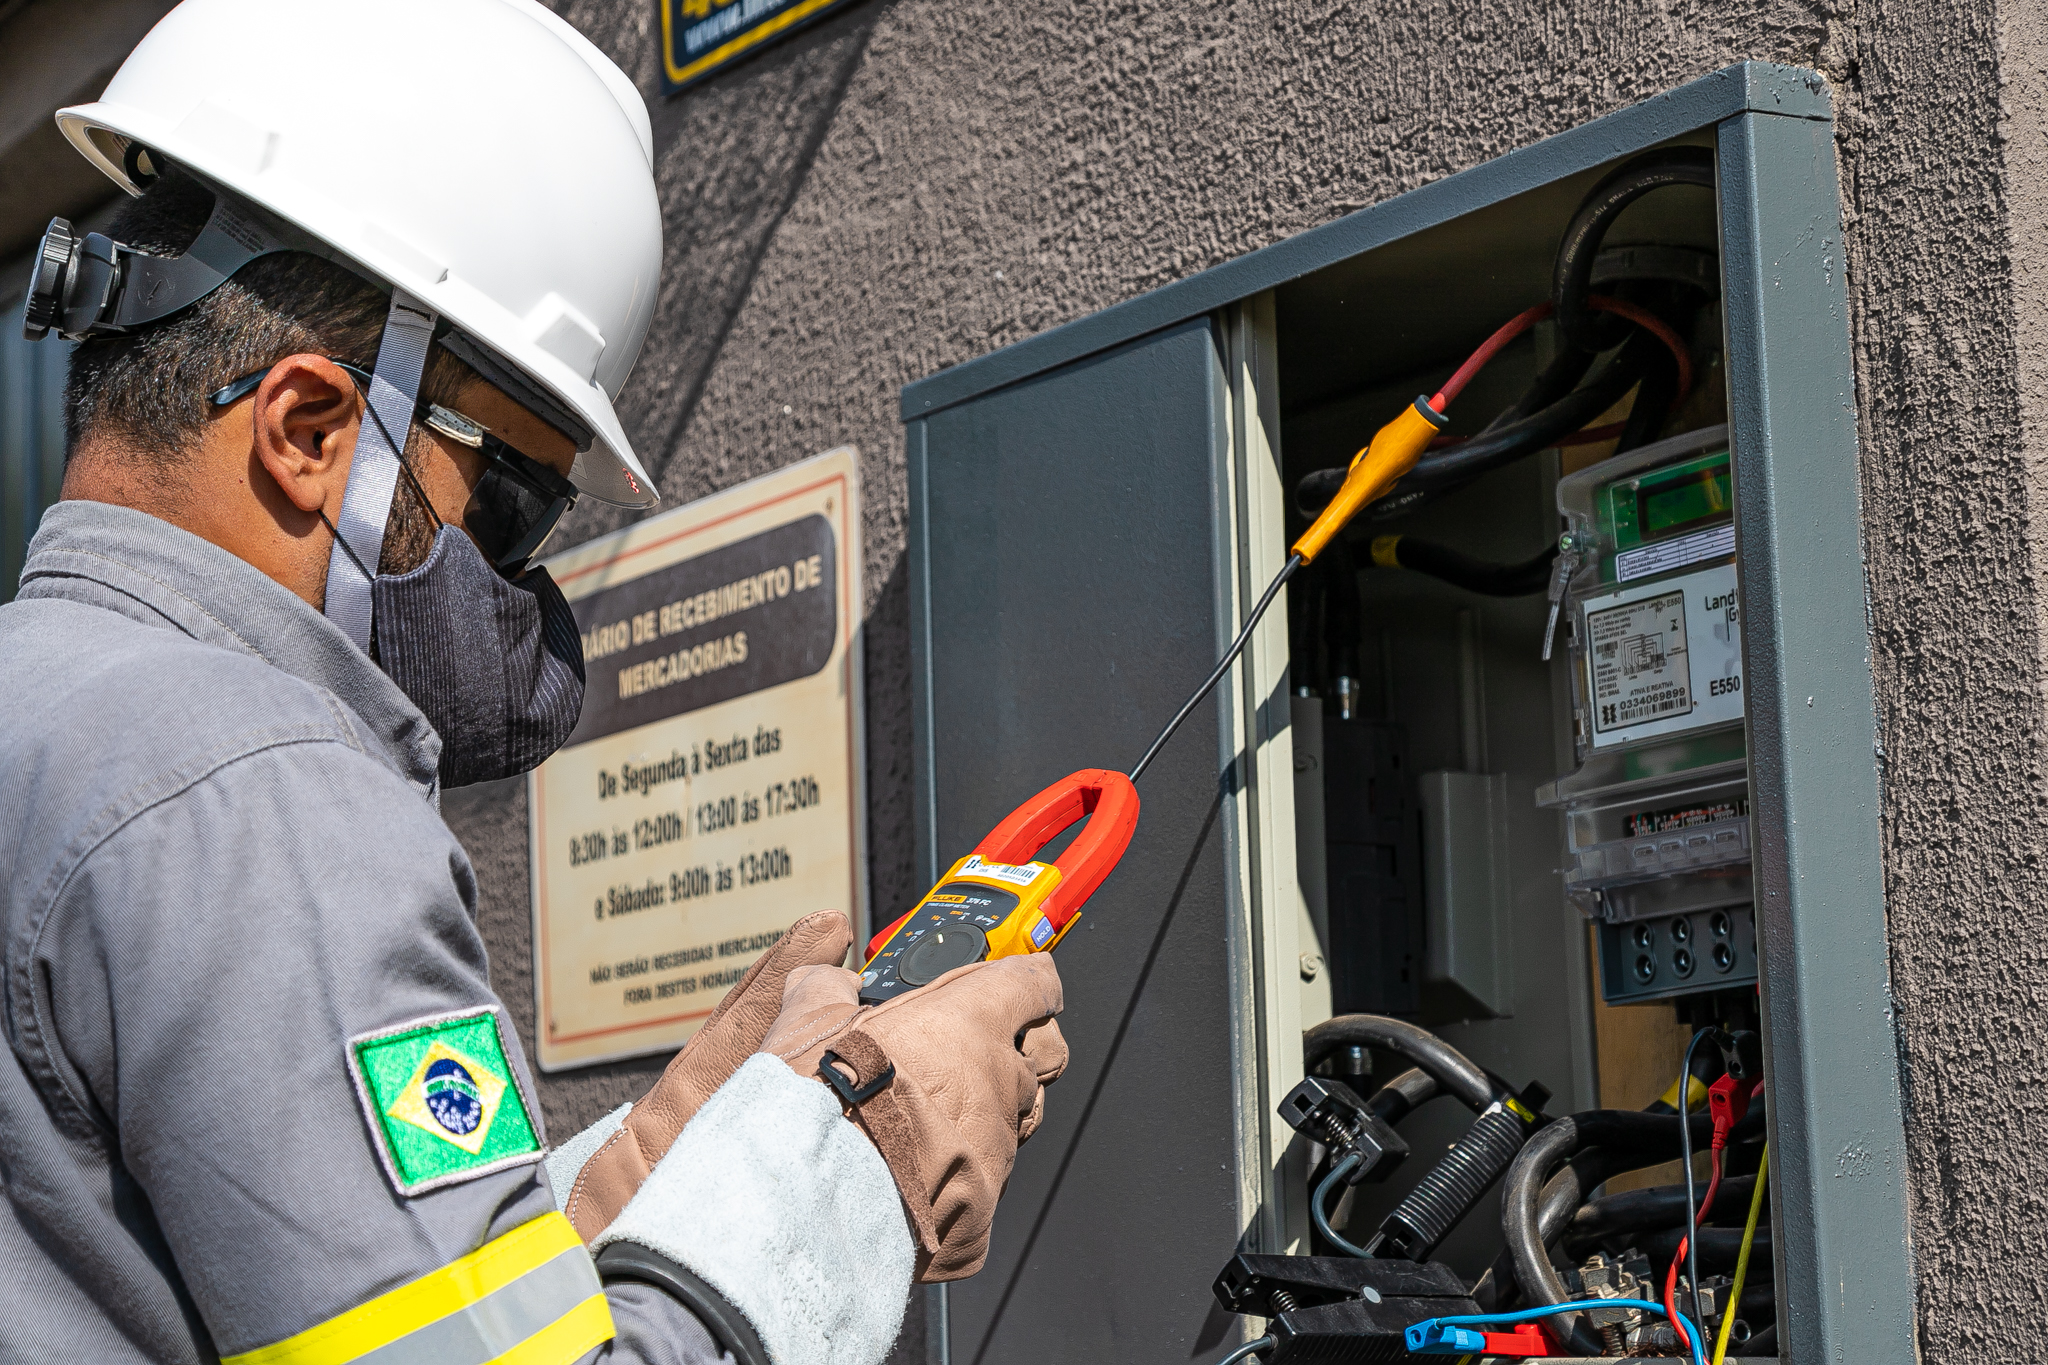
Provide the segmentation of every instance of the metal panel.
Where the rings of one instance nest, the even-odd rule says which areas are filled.
[[[1227,467],[1228,403],[1219,342],[1206,318],[943,412],[909,430],[913,632],[918,637],[920,844],[933,870],[965,852],[1021,800],[1075,768],[1127,766],[1208,669],[1226,629],[1218,472]],[[1236,1343],[1238,1323],[1215,1309],[1207,1288],[1242,1232],[1233,1074],[1236,1058],[1218,713],[1210,702],[1146,774],[1139,836],[1060,950],[1072,1064],[1049,1096],[1045,1126],[1023,1150],[998,1216],[988,1266],[947,1293],[953,1365],[1052,1360],[1181,1361],[1215,1359]]]
[[[1759,934],[1772,1098],[1772,1192],[1784,1238],[1776,1259],[1785,1357],[1803,1363],[1915,1359],[1914,1294],[1906,1229],[1906,1156],[1889,979],[1879,823],[1875,724],[1860,538],[1862,516],[1837,173],[1830,125],[1750,114],[1724,123],[1719,139],[1730,410],[1735,462]]]
[[[1109,308],[908,385],[902,391],[901,416],[908,421],[1183,320],[1204,315],[1318,269],[1451,220],[1463,214],[1753,109],[1806,120],[1832,117],[1826,82],[1814,71],[1769,63],[1743,62],[1545,140]]]

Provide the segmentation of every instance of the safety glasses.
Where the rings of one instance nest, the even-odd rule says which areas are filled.
[[[524,574],[578,496],[575,486],[555,470],[524,454],[467,417],[437,404],[419,404],[414,419],[448,440],[477,452],[487,465],[464,512],[463,524],[501,576],[512,580]],[[211,405],[225,407],[255,391],[269,368],[239,378],[208,395]],[[371,372],[356,363],[330,358],[355,381],[366,396],[371,384]]]

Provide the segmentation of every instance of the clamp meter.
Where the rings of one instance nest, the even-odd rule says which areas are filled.
[[[1083,770],[1054,783],[1013,812],[950,870],[918,904],[872,939],[861,979],[860,1001],[876,1005],[973,962],[1051,950],[1079,918],[1079,909],[1117,863],[1133,837],[1140,805],[1130,778],[1109,770]],[[1088,822],[1065,851],[1050,862],[1031,861],[1046,845],[1085,816]]]

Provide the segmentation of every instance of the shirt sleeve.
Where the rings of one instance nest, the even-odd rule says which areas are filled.
[[[546,1140],[517,1033],[488,983],[486,955],[473,923],[475,884],[465,853],[433,811],[392,772],[339,742],[284,743],[234,761],[166,794],[102,838],[57,897],[35,943],[33,1016],[53,1111],[80,1136],[113,1145],[221,1357],[257,1365],[328,1365],[377,1352],[378,1365],[479,1365],[515,1345],[533,1365],[589,1359],[711,1365],[721,1354],[687,1308],[639,1285],[601,1290],[589,1256],[557,1211],[540,1165]]]

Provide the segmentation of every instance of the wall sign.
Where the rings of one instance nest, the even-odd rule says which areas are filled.
[[[673,94],[854,0],[655,0],[660,9],[664,63],[664,93]]]
[[[548,562],[582,630],[588,678],[582,718],[567,744],[528,777],[539,1063],[547,1071],[680,1047],[782,929],[815,909],[840,909],[864,929],[865,850],[859,618],[861,607],[857,451],[848,445],[588,543]]]

